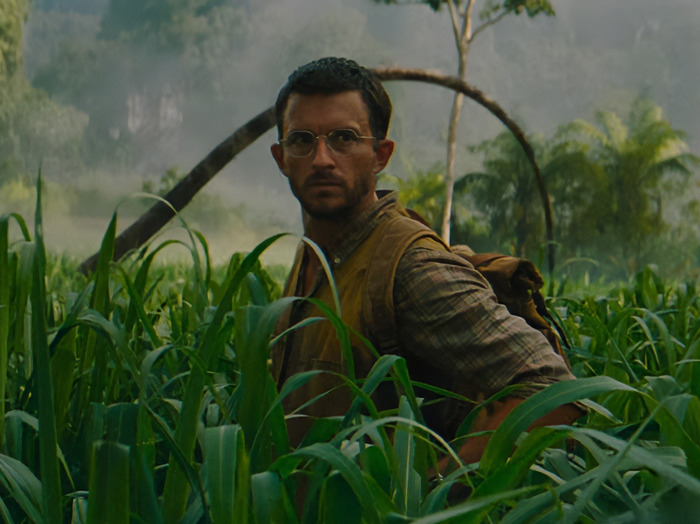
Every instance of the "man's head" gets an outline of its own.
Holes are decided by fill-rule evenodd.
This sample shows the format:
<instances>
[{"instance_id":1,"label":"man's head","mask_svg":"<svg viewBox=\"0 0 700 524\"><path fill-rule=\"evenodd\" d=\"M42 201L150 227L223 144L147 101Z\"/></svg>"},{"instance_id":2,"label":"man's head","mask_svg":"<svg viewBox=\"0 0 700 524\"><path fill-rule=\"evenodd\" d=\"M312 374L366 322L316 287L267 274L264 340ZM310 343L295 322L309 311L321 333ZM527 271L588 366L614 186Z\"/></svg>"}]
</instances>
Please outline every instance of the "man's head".
<instances>
[{"instance_id":1,"label":"man's head","mask_svg":"<svg viewBox=\"0 0 700 524\"><path fill-rule=\"evenodd\" d=\"M296 93L305 95L322 94L334 94L349 91L359 91L368 111L372 135L380 139L386 138L391 117L392 109L392 104L377 75L372 71L358 65L355 61L343 58L327 57L311 62L296 69L289 77L287 82L280 91L275 105L277 126L279 137L283 138L284 118L290 95Z\"/></svg>"},{"instance_id":2,"label":"man's head","mask_svg":"<svg viewBox=\"0 0 700 524\"><path fill-rule=\"evenodd\" d=\"M376 176L387 164L395 146L386 136L392 104L375 75L347 59L325 58L304 66L294 72L280 94L276 105L280 140L271 146L271 152L280 170L288 179L292 190L305 212L305 229L308 235L313 228L330 221L337 225L360 213L375 201Z\"/></svg>"}]
</instances>

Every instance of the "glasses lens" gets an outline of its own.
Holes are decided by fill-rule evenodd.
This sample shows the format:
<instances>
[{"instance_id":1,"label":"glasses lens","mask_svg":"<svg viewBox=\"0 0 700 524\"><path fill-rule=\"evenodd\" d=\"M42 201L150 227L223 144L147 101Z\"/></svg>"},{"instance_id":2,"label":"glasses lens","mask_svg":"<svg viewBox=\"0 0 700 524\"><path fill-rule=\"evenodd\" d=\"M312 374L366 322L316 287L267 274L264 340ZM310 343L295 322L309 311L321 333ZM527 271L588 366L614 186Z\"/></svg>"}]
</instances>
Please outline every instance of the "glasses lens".
<instances>
[{"instance_id":1,"label":"glasses lens","mask_svg":"<svg viewBox=\"0 0 700 524\"><path fill-rule=\"evenodd\" d=\"M327 141L330 147L338 153L348 153L359 139L359 137L355 131L348 129L340 129L338 130L333 130L328 134Z\"/></svg>"},{"instance_id":2,"label":"glasses lens","mask_svg":"<svg viewBox=\"0 0 700 524\"><path fill-rule=\"evenodd\" d=\"M311 152L314 146L316 138L315 135L308 131L294 131L289 134L284 142L287 151L293 156L306 156Z\"/></svg>"}]
</instances>

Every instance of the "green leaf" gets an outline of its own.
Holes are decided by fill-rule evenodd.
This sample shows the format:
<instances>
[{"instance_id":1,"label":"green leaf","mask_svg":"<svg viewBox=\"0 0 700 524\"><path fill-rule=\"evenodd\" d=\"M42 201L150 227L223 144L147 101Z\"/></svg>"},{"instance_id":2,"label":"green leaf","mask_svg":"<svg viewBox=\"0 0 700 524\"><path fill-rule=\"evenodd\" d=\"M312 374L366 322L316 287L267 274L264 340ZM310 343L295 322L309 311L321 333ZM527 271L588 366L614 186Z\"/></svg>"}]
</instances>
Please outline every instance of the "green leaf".
<instances>
[{"instance_id":1,"label":"green leaf","mask_svg":"<svg viewBox=\"0 0 700 524\"><path fill-rule=\"evenodd\" d=\"M265 250L278 239L286 235L282 233L269 238L258 245L245 258L226 286L226 291L197 347L198 354L206 369L196 366L192 368L186 386L181 409L174 436L178 449L188 461L194 450L196 435L196 422L205 383L204 374L213 363L224 345L220 331L232 304L232 300L245 276L251 271ZM188 489L186 477L180 466L172 461L166 477L165 489L163 497L164 520L175 522L181 518L185 510L186 498L182 496Z\"/></svg>"},{"instance_id":2,"label":"green leaf","mask_svg":"<svg viewBox=\"0 0 700 524\"><path fill-rule=\"evenodd\" d=\"M270 373L268 368L269 342L278 318L288 307L293 300L289 297L275 301L267 306L248 306L236 310L236 329L235 333L236 347L240 370L240 378L238 386L239 403L237 413L237 419L246 435L246 440L252 444L256 441L256 436L273 401L268 392L267 386ZM251 458L255 472L261 471L269 465L257 454Z\"/></svg>"},{"instance_id":3,"label":"green leaf","mask_svg":"<svg viewBox=\"0 0 700 524\"><path fill-rule=\"evenodd\" d=\"M396 474L400 491L400 496L398 508L410 516L417 515L421 494L421 480L414 468L414 458L416 447L415 439L411 426L399 423L396 428L394 439L394 449L398 470ZM414 420L413 414L405 398L401 397L399 405L399 416L410 420Z\"/></svg>"},{"instance_id":4,"label":"green leaf","mask_svg":"<svg viewBox=\"0 0 700 524\"><path fill-rule=\"evenodd\" d=\"M499 503L519 498L534 490L536 488L530 487L503 492L493 495L476 499L471 499L466 502L445 510L440 511L412 521L412 524L425 524L452 523L457 524L464 521L463 519L468 516L492 507Z\"/></svg>"},{"instance_id":5,"label":"green leaf","mask_svg":"<svg viewBox=\"0 0 700 524\"><path fill-rule=\"evenodd\" d=\"M520 434L528 429L535 421L562 405L593 396L614 391L638 391L629 386L604 376L600 376L560 382L552 384L542 391L535 394L516 406L490 438L480 462L480 470L487 476L491 474L504 464L510 455Z\"/></svg>"},{"instance_id":6,"label":"green leaf","mask_svg":"<svg viewBox=\"0 0 700 524\"><path fill-rule=\"evenodd\" d=\"M349 485L365 511L366 518L370 518L370 522L379 522L379 513L377 508L372 504L374 500L372 493L369 489L360 469L336 448L329 444L313 444L313 445L295 450L290 456L297 457L303 457L315 459L325 462L338 471Z\"/></svg>"},{"instance_id":7,"label":"green leaf","mask_svg":"<svg viewBox=\"0 0 700 524\"><path fill-rule=\"evenodd\" d=\"M129 490L129 448L116 442L106 441L97 441L93 447L93 457L90 475L90 494L88 500L88 509L87 524L128 524L130 519Z\"/></svg>"},{"instance_id":8,"label":"green leaf","mask_svg":"<svg viewBox=\"0 0 700 524\"><path fill-rule=\"evenodd\" d=\"M566 429L559 429L544 427L540 427L532 430L518 447L508 462L501 468L490 475L475 489L472 497L476 499L514 489L520 485L532 466L544 449L565 438L570 432ZM471 523L479 523L484 521L489 508L485 508L482 512L476 512L468 518L464 517L464 524Z\"/></svg>"},{"instance_id":9,"label":"green leaf","mask_svg":"<svg viewBox=\"0 0 700 524\"><path fill-rule=\"evenodd\" d=\"M364 472L373 478L382 491L388 493L391 485L391 476L387 459L382 449L377 446L372 445L363 447L359 456L360 462Z\"/></svg>"},{"instance_id":10,"label":"green leaf","mask_svg":"<svg viewBox=\"0 0 700 524\"><path fill-rule=\"evenodd\" d=\"M42 488L40 482L27 466L17 460L5 455L0 454L0 483L6 492L8 497L13 498L18 504L24 513L32 522L39 523L45 522L42 513Z\"/></svg>"},{"instance_id":11,"label":"green leaf","mask_svg":"<svg viewBox=\"0 0 700 524\"><path fill-rule=\"evenodd\" d=\"M23 219L19 215L13 214L0 215L0 399L6 399L7 367L10 350L8 342L10 329L11 288L13 284L10 265L9 218L15 218L23 231L26 239L29 239L29 234ZM4 419L6 407L5 402L0 402L0 450L4 449L5 437L5 423ZM17 310L14 314L20 316Z\"/></svg>"},{"instance_id":12,"label":"green leaf","mask_svg":"<svg viewBox=\"0 0 700 524\"><path fill-rule=\"evenodd\" d=\"M36 247L34 256L31 295L32 314L31 321L32 330L31 337L35 372L33 386L37 404L38 419L41 430L39 434L40 464L42 483L42 507L47 523L62 522L61 499L62 493L57 450L58 446L55 414L54 397L46 318L46 257L43 239L43 227L41 207L41 174L37 182L37 199L35 221L35 231Z\"/></svg>"},{"instance_id":13,"label":"green leaf","mask_svg":"<svg viewBox=\"0 0 700 524\"><path fill-rule=\"evenodd\" d=\"M204 451L205 485L211 510L212 522L247 522L249 509L250 477L243 433L239 425L227 425L215 427L206 428L204 432Z\"/></svg>"},{"instance_id":14,"label":"green leaf","mask_svg":"<svg viewBox=\"0 0 700 524\"><path fill-rule=\"evenodd\" d=\"M355 494L349 484L339 472L333 472L326 478L322 488L321 497L321 522L352 524L360 524L362 521L362 515L361 506Z\"/></svg>"},{"instance_id":15,"label":"green leaf","mask_svg":"<svg viewBox=\"0 0 700 524\"><path fill-rule=\"evenodd\" d=\"M251 478L251 485L253 500L253 510L255 517L255 521L260 524L264 523L275 524L293 524L298 522L288 495L281 481L278 472L268 471L254 474Z\"/></svg>"}]
</instances>

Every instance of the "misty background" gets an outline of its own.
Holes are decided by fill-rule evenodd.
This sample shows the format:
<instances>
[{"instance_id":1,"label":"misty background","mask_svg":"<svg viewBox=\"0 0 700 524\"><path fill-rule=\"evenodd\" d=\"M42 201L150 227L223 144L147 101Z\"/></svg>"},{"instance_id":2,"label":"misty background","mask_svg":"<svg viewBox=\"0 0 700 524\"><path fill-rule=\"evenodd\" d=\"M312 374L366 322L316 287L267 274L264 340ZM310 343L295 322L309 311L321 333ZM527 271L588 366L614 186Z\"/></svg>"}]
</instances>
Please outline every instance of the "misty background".
<instances>
[{"instance_id":1,"label":"misty background","mask_svg":"<svg viewBox=\"0 0 700 524\"><path fill-rule=\"evenodd\" d=\"M198 7L175 28L159 27L157 13L144 13L141 0L32 0L23 29L24 73L34 88L45 91L54 105L38 116L24 171L35 177L40 168L46 181L45 232L48 247L80 257L94 253L117 205L121 231L151 204L135 193L165 190L240 126L274 103L276 94L294 68L316 58L331 55L351 57L367 67L393 66L428 69L452 75L456 73L457 55L446 9L435 13L426 5L380 5L370 0L238 0L190 2ZM528 135L552 135L558 126L578 118L591 119L598 108L624 111L632 99L640 94L658 104L673 128L684 131L690 152L700 153L700 26L700 3L696 0L551 0L557 16L508 16L478 36L468 56L467 81L502 106ZM208 184L186 211L185 217L206 236L216 261L226 260L234 251L248 250L274 232L301 230L298 205L268 152L277 134L272 129L236 158ZM386 173L404 179L416 172L434 169L445 161L447 125L453 92L432 85L404 82L386 82L395 107L390 136L398 146ZM482 158L466 148L503 133L504 127L482 107L467 99L462 112L457 175L478 169ZM4 185L0 201L0 211L21 211L27 219L33 212L33 197L22 184ZM295 241L289 238L275 246L268 255L268 261L288 263ZM695 198L699 183L696 171L685 198ZM673 204L664 211L673 217Z\"/></svg>"}]
</instances>

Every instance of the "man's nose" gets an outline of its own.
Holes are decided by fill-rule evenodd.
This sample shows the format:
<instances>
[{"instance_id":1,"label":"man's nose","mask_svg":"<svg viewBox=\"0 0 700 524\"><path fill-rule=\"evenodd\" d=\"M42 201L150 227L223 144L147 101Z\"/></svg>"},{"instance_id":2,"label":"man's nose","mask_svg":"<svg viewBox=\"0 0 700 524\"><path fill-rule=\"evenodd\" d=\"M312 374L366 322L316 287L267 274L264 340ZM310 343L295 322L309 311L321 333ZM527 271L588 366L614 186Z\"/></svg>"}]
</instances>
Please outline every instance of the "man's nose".
<instances>
[{"instance_id":1,"label":"man's nose","mask_svg":"<svg viewBox=\"0 0 700 524\"><path fill-rule=\"evenodd\" d=\"M314 165L326 165L335 163L335 159L331 150L327 142L327 138L324 136L319 136L316 142L315 147L313 152L312 150L313 160Z\"/></svg>"}]
</instances>

